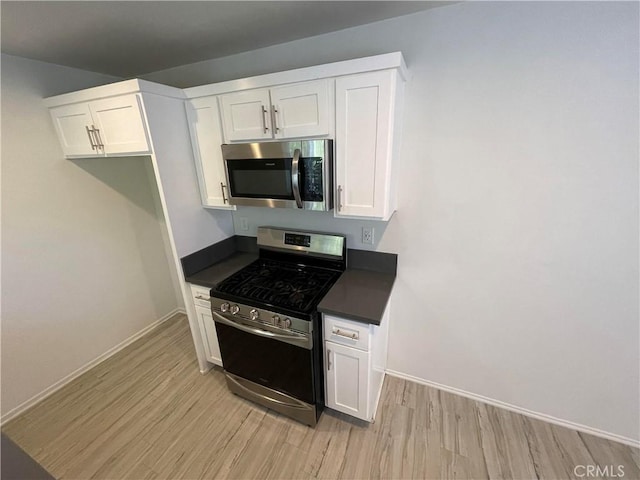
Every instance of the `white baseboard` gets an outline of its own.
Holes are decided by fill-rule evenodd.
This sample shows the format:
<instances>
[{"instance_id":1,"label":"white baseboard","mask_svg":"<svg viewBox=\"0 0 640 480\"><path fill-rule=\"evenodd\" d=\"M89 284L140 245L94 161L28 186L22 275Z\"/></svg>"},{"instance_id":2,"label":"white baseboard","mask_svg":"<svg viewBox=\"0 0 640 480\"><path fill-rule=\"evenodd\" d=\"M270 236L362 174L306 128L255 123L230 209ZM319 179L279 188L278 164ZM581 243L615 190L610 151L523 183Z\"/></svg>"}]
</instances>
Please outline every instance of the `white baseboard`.
<instances>
[{"instance_id":1,"label":"white baseboard","mask_svg":"<svg viewBox=\"0 0 640 480\"><path fill-rule=\"evenodd\" d=\"M185 309L177 308L162 317L125 340L84 365L26 401L9 411L0 418L0 425L4 424L54 393L87 371L115 354L154 329L177 314L186 314Z\"/></svg>"},{"instance_id":2,"label":"white baseboard","mask_svg":"<svg viewBox=\"0 0 640 480\"><path fill-rule=\"evenodd\" d=\"M640 441L580 424L565 420L510 404L487 397L456 388L433 382L392 370L386 370L386 374L431 387L468 398L529 417L575 430L599 437L625 444L636 448L640 448Z\"/></svg>"}]
</instances>

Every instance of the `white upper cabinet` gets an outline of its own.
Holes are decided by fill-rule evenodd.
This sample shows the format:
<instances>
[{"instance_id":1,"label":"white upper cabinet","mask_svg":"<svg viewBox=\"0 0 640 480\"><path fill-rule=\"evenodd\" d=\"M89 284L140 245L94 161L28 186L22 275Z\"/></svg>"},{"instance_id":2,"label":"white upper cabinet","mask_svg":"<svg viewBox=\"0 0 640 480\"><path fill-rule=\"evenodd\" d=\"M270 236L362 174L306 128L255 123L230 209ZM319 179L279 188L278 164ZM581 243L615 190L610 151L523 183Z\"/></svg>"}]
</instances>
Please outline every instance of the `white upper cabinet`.
<instances>
[{"instance_id":1,"label":"white upper cabinet","mask_svg":"<svg viewBox=\"0 0 640 480\"><path fill-rule=\"evenodd\" d=\"M50 111L56 132L58 136L65 156L92 156L99 155L93 137L92 128L93 122L88 103L82 103L52 108Z\"/></svg>"},{"instance_id":2,"label":"white upper cabinet","mask_svg":"<svg viewBox=\"0 0 640 480\"><path fill-rule=\"evenodd\" d=\"M268 139L272 138L272 134L269 93L269 89L258 89L231 93L221 96L221 102L223 117L225 137L228 142L237 141Z\"/></svg>"},{"instance_id":3,"label":"white upper cabinet","mask_svg":"<svg viewBox=\"0 0 640 480\"><path fill-rule=\"evenodd\" d=\"M279 87L271 89L272 114L274 134L276 138L297 138L330 135L330 114L333 110L330 105L330 93L329 80L326 79Z\"/></svg>"},{"instance_id":4,"label":"white upper cabinet","mask_svg":"<svg viewBox=\"0 0 640 480\"><path fill-rule=\"evenodd\" d=\"M336 78L336 130L335 143L336 147L335 170L336 184L335 217L361 217L388 220L396 209L395 174L394 164L397 160L399 144L400 119L403 91L403 81L396 69L376 71Z\"/></svg>"},{"instance_id":5,"label":"white upper cabinet","mask_svg":"<svg viewBox=\"0 0 640 480\"><path fill-rule=\"evenodd\" d=\"M51 116L65 156L70 157L116 156L147 154L151 151L145 119L140 97L134 93L120 96L54 107L50 109Z\"/></svg>"},{"instance_id":6,"label":"white upper cabinet","mask_svg":"<svg viewBox=\"0 0 640 480\"><path fill-rule=\"evenodd\" d=\"M265 88L228 93L220 96L225 138L226 142L329 136L330 132L331 117L330 100L330 80L324 79L270 88Z\"/></svg>"},{"instance_id":7,"label":"white upper cabinet","mask_svg":"<svg viewBox=\"0 0 640 480\"><path fill-rule=\"evenodd\" d=\"M99 141L103 151L107 155L139 154L150 153L150 148L144 113L139 95L132 94L122 96L102 99L90 102L89 105Z\"/></svg>"},{"instance_id":8,"label":"white upper cabinet","mask_svg":"<svg viewBox=\"0 0 640 480\"><path fill-rule=\"evenodd\" d=\"M217 97L212 96L194 99L186 102L187 116L190 130L196 169L203 206L209 208L236 209L228 203L228 193L221 148L223 142L222 127L220 117Z\"/></svg>"}]
</instances>

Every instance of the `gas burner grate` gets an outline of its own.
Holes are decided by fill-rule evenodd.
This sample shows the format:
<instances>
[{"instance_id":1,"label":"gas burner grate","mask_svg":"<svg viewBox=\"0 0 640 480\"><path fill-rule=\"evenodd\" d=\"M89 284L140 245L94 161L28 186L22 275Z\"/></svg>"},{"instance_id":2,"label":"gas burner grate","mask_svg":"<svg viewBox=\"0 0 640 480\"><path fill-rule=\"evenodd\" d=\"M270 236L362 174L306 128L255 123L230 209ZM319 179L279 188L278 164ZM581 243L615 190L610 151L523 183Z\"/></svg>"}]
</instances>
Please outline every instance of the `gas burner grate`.
<instances>
[{"instance_id":1,"label":"gas burner grate","mask_svg":"<svg viewBox=\"0 0 640 480\"><path fill-rule=\"evenodd\" d=\"M316 299L332 284L340 273L334 270L293 264L265 259L260 259L225 279L216 287L217 291L279 307L305 311L313 307Z\"/></svg>"}]
</instances>

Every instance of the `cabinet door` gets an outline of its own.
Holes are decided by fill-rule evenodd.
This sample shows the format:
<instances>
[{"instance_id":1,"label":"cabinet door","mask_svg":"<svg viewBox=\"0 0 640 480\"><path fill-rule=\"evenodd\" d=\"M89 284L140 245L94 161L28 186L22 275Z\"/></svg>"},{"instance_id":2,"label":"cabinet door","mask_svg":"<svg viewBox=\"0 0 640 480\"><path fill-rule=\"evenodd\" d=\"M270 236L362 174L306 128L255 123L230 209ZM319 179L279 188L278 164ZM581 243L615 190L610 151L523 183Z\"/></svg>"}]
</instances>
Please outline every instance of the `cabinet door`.
<instances>
[{"instance_id":1,"label":"cabinet door","mask_svg":"<svg viewBox=\"0 0 640 480\"><path fill-rule=\"evenodd\" d=\"M149 143L145 119L139 95L134 94L92 101L89 105L94 124L98 130L99 140L103 147L104 153L108 155L143 154L151 151Z\"/></svg>"},{"instance_id":2,"label":"cabinet door","mask_svg":"<svg viewBox=\"0 0 640 480\"><path fill-rule=\"evenodd\" d=\"M393 91L395 84L395 71L380 71L336 78L336 154L335 165L337 196L336 216L353 216L383 218L387 217L390 198L390 183L393 130Z\"/></svg>"},{"instance_id":3,"label":"cabinet door","mask_svg":"<svg viewBox=\"0 0 640 480\"><path fill-rule=\"evenodd\" d=\"M368 374L369 352L359 350L330 342L325 342L326 400L327 407L361 419L371 421L367 416L368 382Z\"/></svg>"},{"instance_id":4,"label":"cabinet door","mask_svg":"<svg viewBox=\"0 0 640 480\"><path fill-rule=\"evenodd\" d=\"M97 151L91 138L88 130L93 123L90 110L87 103L74 104L51 108L50 112L63 152L65 156L81 156L85 157L101 155L101 152Z\"/></svg>"},{"instance_id":5,"label":"cabinet door","mask_svg":"<svg viewBox=\"0 0 640 480\"><path fill-rule=\"evenodd\" d=\"M223 140L217 97L206 97L191 100L185 104L191 135L197 173L203 206L215 208L236 209L228 204L228 193L221 147Z\"/></svg>"},{"instance_id":6,"label":"cabinet door","mask_svg":"<svg viewBox=\"0 0 640 480\"><path fill-rule=\"evenodd\" d=\"M330 132L329 80L312 81L294 85L271 88L271 97L274 133L276 138L295 138L317 136L327 136Z\"/></svg>"},{"instance_id":7,"label":"cabinet door","mask_svg":"<svg viewBox=\"0 0 640 480\"><path fill-rule=\"evenodd\" d=\"M220 366L222 366L222 360L216 332L215 325L212 314L206 307L196 306L195 308L200 326L204 347L208 361Z\"/></svg>"},{"instance_id":8,"label":"cabinet door","mask_svg":"<svg viewBox=\"0 0 640 480\"><path fill-rule=\"evenodd\" d=\"M225 138L226 142L256 140L273 138L271 124L269 89L257 89L226 94L220 97Z\"/></svg>"}]
</instances>

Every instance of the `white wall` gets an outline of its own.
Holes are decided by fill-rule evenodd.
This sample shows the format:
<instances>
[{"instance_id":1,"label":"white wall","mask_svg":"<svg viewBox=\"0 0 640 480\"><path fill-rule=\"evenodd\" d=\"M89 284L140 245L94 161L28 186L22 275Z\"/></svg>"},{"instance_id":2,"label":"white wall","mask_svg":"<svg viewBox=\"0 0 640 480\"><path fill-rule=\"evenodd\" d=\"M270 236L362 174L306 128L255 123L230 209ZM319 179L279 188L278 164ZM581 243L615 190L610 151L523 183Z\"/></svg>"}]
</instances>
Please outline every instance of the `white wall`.
<instances>
[{"instance_id":1,"label":"white wall","mask_svg":"<svg viewBox=\"0 0 640 480\"><path fill-rule=\"evenodd\" d=\"M118 79L79 70L3 55L2 60L2 336L2 412L3 416L94 359L176 309L181 302L172 282L157 207L159 202L149 158L64 160L47 110L41 101L44 97L111 82Z\"/></svg>"},{"instance_id":2,"label":"white wall","mask_svg":"<svg viewBox=\"0 0 640 480\"><path fill-rule=\"evenodd\" d=\"M390 369L631 439L639 440L638 179L638 4L633 2L471 2L443 7L417 14L149 75L149 79L183 87L397 50L402 50L413 78L407 85L404 139L400 161L400 207L382 235L376 249L399 253L399 274L393 297L389 355ZM348 232L350 245L358 248L359 224L331 218L331 214L239 209L233 217L247 216L252 233L258 223L311 227Z\"/></svg>"}]
</instances>

